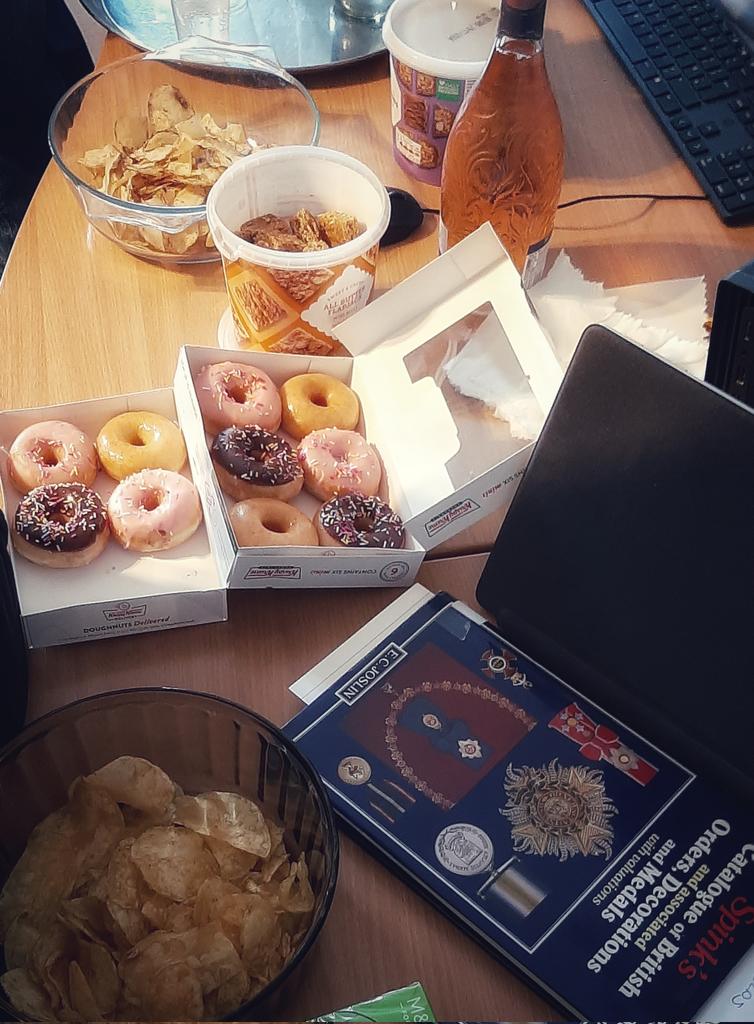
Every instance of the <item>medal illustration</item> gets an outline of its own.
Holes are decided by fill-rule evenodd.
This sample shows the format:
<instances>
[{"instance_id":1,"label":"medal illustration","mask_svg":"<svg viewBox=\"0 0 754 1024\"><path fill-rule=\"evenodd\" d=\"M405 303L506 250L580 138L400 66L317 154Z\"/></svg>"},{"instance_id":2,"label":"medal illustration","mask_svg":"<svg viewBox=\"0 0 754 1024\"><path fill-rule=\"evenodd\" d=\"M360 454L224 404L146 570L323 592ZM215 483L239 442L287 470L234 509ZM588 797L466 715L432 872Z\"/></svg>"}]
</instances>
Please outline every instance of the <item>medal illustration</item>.
<instances>
[{"instance_id":1,"label":"medal illustration","mask_svg":"<svg viewBox=\"0 0 754 1024\"><path fill-rule=\"evenodd\" d=\"M361 757L353 755L345 758L338 764L338 776L345 784L357 786L368 783L372 773L371 767L367 761Z\"/></svg>"},{"instance_id":2,"label":"medal illustration","mask_svg":"<svg viewBox=\"0 0 754 1024\"><path fill-rule=\"evenodd\" d=\"M483 900L499 900L523 917L527 917L545 898L547 894L523 874L517 866L518 857L512 857L493 871L476 893Z\"/></svg>"},{"instance_id":3,"label":"medal illustration","mask_svg":"<svg viewBox=\"0 0 754 1024\"><path fill-rule=\"evenodd\" d=\"M507 766L504 786L508 800L501 812L510 822L514 850L518 853L557 857L561 863L575 856L597 856L609 859L612 853L613 830L611 820L617 810L605 791L603 773L597 769L580 766L562 766L554 759L549 765L538 768Z\"/></svg>"},{"instance_id":4,"label":"medal illustration","mask_svg":"<svg viewBox=\"0 0 754 1024\"><path fill-rule=\"evenodd\" d=\"M561 711L550 721L549 726L579 745L579 752L592 762L604 760L640 785L645 786L652 781L658 770L647 761L640 757L622 741L614 731L606 726L597 724L575 703L571 703Z\"/></svg>"},{"instance_id":5,"label":"medal illustration","mask_svg":"<svg viewBox=\"0 0 754 1024\"><path fill-rule=\"evenodd\" d=\"M489 649L484 652L481 657L482 665L482 672L489 677L501 676L505 679L510 681L514 686L519 686L530 689L532 685L524 673L519 670L517 664L517 657L508 650L504 648L499 652Z\"/></svg>"}]
</instances>

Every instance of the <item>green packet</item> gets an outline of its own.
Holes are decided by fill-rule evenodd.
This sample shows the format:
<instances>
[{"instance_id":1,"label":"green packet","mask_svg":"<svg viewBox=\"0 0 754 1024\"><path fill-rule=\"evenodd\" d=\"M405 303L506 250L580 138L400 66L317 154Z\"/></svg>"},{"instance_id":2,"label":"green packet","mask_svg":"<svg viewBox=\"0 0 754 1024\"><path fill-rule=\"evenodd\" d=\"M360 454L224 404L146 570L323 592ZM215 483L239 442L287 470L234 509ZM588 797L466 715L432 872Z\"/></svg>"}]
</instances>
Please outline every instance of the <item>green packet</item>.
<instances>
[{"instance_id":1,"label":"green packet","mask_svg":"<svg viewBox=\"0 0 754 1024\"><path fill-rule=\"evenodd\" d=\"M375 998L314 1019L314 1021L333 1022L394 1022L435 1022L435 1017L421 983L416 982L408 986L389 992Z\"/></svg>"}]
</instances>

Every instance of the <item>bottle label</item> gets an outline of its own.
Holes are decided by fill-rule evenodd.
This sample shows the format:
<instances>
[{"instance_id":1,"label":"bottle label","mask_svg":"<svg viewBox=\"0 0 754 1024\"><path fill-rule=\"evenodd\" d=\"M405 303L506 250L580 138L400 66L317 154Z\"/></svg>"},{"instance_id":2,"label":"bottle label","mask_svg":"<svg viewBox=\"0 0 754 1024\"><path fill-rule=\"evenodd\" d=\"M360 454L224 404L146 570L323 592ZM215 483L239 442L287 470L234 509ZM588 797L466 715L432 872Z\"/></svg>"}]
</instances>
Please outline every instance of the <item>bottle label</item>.
<instances>
[{"instance_id":1,"label":"bottle label","mask_svg":"<svg viewBox=\"0 0 754 1024\"><path fill-rule=\"evenodd\" d=\"M522 283L525 288L529 288L538 282L544 275L551 236L537 243L529 248L522 275Z\"/></svg>"}]
</instances>

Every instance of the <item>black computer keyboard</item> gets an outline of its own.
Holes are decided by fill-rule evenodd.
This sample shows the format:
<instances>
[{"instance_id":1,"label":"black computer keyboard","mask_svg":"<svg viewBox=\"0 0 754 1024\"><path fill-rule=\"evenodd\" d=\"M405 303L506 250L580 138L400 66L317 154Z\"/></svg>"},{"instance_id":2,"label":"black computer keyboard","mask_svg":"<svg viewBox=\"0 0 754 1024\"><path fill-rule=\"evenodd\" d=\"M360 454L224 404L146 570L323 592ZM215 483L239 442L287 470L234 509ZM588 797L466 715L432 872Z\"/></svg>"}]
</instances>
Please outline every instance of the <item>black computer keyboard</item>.
<instances>
[{"instance_id":1,"label":"black computer keyboard","mask_svg":"<svg viewBox=\"0 0 754 1024\"><path fill-rule=\"evenodd\" d=\"M690 167L724 221L731 224L754 219L754 52L715 0L583 0L657 118Z\"/></svg>"}]
</instances>

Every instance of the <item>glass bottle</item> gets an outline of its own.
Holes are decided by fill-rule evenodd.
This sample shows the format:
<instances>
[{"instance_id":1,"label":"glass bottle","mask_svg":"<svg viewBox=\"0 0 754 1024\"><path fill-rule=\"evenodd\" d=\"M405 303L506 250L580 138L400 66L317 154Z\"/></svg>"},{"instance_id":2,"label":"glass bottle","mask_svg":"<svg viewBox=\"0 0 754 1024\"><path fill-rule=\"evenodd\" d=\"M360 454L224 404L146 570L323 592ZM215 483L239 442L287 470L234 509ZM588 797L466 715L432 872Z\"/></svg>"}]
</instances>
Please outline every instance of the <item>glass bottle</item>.
<instances>
[{"instance_id":1,"label":"glass bottle","mask_svg":"<svg viewBox=\"0 0 754 1024\"><path fill-rule=\"evenodd\" d=\"M542 40L546 0L502 0L498 30L492 53L479 82L469 96L450 133L443 165L441 195L440 251L447 249L489 220L527 284L536 281L543 273L547 246L551 236L562 182L564 150L561 120L546 70Z\"/></svg>"}]
</instances>

